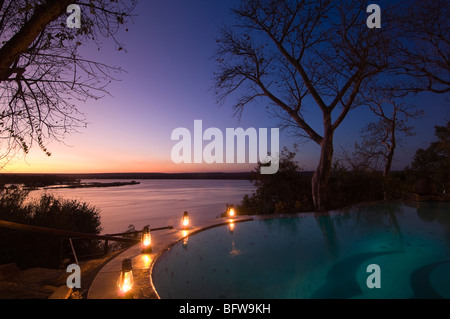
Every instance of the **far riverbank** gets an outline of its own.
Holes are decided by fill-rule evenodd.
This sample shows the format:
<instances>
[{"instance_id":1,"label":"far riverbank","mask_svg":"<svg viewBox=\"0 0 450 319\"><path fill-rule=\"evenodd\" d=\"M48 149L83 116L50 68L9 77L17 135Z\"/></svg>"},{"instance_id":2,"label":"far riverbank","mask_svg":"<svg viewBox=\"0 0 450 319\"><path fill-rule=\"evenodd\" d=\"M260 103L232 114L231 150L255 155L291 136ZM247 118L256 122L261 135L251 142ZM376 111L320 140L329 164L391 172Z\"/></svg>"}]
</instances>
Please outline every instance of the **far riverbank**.
<instances>
[{"instance_id":1,"label":"far riverbank","mask_svg":"<svg viewBox=\"0 0 450 319\"><path fill-rule=\"evenodd\" d=\"M80 182L67 185L45 187L45 189L49 189L68 188L79 188L100 187L115 187L119 186L136 185L140 184L140 182L132 181L128 182L106 182L108 183L100 182L94 182L84 183Z\"/></svg>"}]
</instances>

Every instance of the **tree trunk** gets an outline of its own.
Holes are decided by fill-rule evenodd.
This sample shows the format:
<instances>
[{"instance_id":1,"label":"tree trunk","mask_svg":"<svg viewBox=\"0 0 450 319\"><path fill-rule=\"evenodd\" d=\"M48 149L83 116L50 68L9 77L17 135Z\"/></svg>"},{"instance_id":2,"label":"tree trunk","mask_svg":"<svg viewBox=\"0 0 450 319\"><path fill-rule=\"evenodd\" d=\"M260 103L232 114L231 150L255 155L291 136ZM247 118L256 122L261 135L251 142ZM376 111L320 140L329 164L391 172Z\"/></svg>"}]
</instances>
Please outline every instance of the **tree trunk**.
<instances>
[{"instance_id":1,"label":"tree trunk","mask_svg":"<svg viewBox=\"0 0 450 319\"><path fill-rule=\"evenodd\" d=\"M383 199L386 200L388 199L387 191L386 188L388 180L388 176L391 168L394 154L395 147L395 143L393 143L389 148L389 149L388 153L386 157L386 161L383 172Z\"/></svg>"},{"instance_id":2,"label":"tree trunk","mask_svg":"<svg viewBox=\"0 0 450 319\"><path fill-rule=\"evenodd\" d=\"M24 53L38 36L46 27L51 22L65 13L68 5L74 1L66 0L48 0L36 8L33 14L30 18L13 37L6 42L0 49L0 81L3 81L9 78L9 76L17 71L9 68L17 60L20 54Z\"/></svg>"},{"instance_id":3,"label":"tree trunk","mask_svg":"<svg viewBox=\"0 0 450 319\"><path fill-rule=\"evenodd\" d=\"M388 177L392 164L396 146L395 137L395 133L394 130L391 134L391 139L392 141L390 145L389 146L388 152L386 156L386 160L383 172L383 178L385 179Z\"/></svg>"},{"instance_id":4,"label":"tree trunk","mask_svg":"<svg viewBox=\"0 0 450 319\"><path fill-rule=\"evenodd\" d=\"M383 172L383 199L386 200L388 199L387 190L386 192L387 180L388 176L392 165L394 153L396 148L395 133L396 118L394 116L394 121L393 119L390 135L391 133L391 143L390 143L388 148L388 152L386 156L386 160Z\"/></svg>"},{"instance_id":5,"label":"tree trunk","mask_svg":"<svg viewBox=\"0 0 450 319\"><path fill-rule=\"evenodd\" d=\"M331 173L333 154L333 136L334 132L331 126L331 117L329 120L330 124L325 126L324 134L323 139L321 143L321 153L319 163L317 168L312 178L312 194L314 206L316 212L322 212L327 210L327 191L329 178Z\"/></svg>"}]
</instances>

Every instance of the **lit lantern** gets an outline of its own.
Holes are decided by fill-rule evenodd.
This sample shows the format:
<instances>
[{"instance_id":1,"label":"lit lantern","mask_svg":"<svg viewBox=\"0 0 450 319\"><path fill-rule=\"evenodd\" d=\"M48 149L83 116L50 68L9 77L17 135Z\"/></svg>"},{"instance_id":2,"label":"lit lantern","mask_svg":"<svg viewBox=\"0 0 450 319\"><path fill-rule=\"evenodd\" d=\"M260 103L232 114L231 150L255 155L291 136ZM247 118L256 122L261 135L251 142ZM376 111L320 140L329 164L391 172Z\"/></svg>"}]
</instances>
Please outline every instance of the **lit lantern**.
<instances>
[{"instance_id":1,"label":"lit lantern","mask_svg":"<svg viewBox=\"0 0 450 319\"><path fill-rule=\"evenodd\" d=\"M183 215L182 222L182 228L184 229L188 229L189 227L189 218L188 213L186 210Z\"/></svg>"},{"instance_id":2,"label":"lit lantern","mask_svg":"<svg viewBox=\"0 0 450 319\"><path fill-rule=\"evenodd\" d=\"M151 252L151 237L150 230L149 226L145 226L143 230L141 240L142 244L142 248L143 252Z\"/></svg>"},{"instance_id":3,"label":"lit lantern","mask_svg":"<svg viewBox=\"0 0 450 319\"><path fill-rule=\"evenodd\" d=\"M228 218L232 219L233 218L235 217L235 211L233 206L231 206L228 211Z\"/></svg>"},{"instance_id":4,"label":"lit lantern","mask_svg":"<svg viewBox=\"0 0 450 319\"><path fill-rule=\"evenodd\" d=\"M122 261L122 268L120 276L117 283L121 295L125 295L130 292L133 287L134 282L132 270L132 263L131 259L127 258Z\"/></svg>"}]
</instances>

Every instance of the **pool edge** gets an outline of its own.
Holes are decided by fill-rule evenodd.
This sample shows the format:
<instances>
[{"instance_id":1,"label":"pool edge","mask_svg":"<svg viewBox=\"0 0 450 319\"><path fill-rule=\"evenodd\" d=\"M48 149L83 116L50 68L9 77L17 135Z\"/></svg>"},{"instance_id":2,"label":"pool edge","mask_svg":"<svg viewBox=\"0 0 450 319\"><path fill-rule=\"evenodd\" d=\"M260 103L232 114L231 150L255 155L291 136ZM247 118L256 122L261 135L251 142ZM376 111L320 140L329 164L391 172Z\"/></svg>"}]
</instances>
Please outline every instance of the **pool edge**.
<instances>
[{"instance_id":1,"label":"pool edge","mask_svg":"<svg viewBox=\"0 0 450 319\"><path fill-rule=\"evenodd\" d=\"M149 267L149 275L150 285L158 300L159 299L163 299L159 295L155 286L154 285L152 276L153 274L153 269L159 258L165 253L172 247L185 238L199 233L213 228L227 225L232 222L234 223L238 223L252 221L255 219L252 217L248 217L246 218L240 218L228 219L219 223L217 223L198 228L193 230L188 234L177 239L177 240L173 241L167 245L156 254L153 259Z\"/></svg>"}]
</instances>

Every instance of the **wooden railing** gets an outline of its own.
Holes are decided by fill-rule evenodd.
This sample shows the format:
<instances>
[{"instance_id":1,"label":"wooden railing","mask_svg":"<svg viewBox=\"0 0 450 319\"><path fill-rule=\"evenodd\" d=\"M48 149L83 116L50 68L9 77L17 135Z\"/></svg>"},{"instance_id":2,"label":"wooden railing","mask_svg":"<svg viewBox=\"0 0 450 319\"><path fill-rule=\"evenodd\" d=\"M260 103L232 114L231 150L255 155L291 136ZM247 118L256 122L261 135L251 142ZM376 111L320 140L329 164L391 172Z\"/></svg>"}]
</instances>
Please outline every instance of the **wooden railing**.
<instances>
[{"instance_id":1,"label":"wooden railing","mask_svg":"<svg viewBox=\"0 0 450 319\"><path fill-rule=\"evenodd\" d=\"M73 254L76 261L78 263L77 257L72 243L72 239L85 239L104 240L105 242L103 254L106 254L108 251L108 245L109 241L113 241L122 242L133 244L140 242L140 239L136 238L122 237L117 237L120 236L132 235L136 236L143 231L137 231L114 234L100 235L58 229L17 223L8 221L0 220L0 227L18 230L23 231L28 231L32 232L43 233L53 235L63 238L69 239ZM150 231L154 231L166 229L172 229L172 226L163 227L150 229Z\"/></svg>"}]
</instances>

